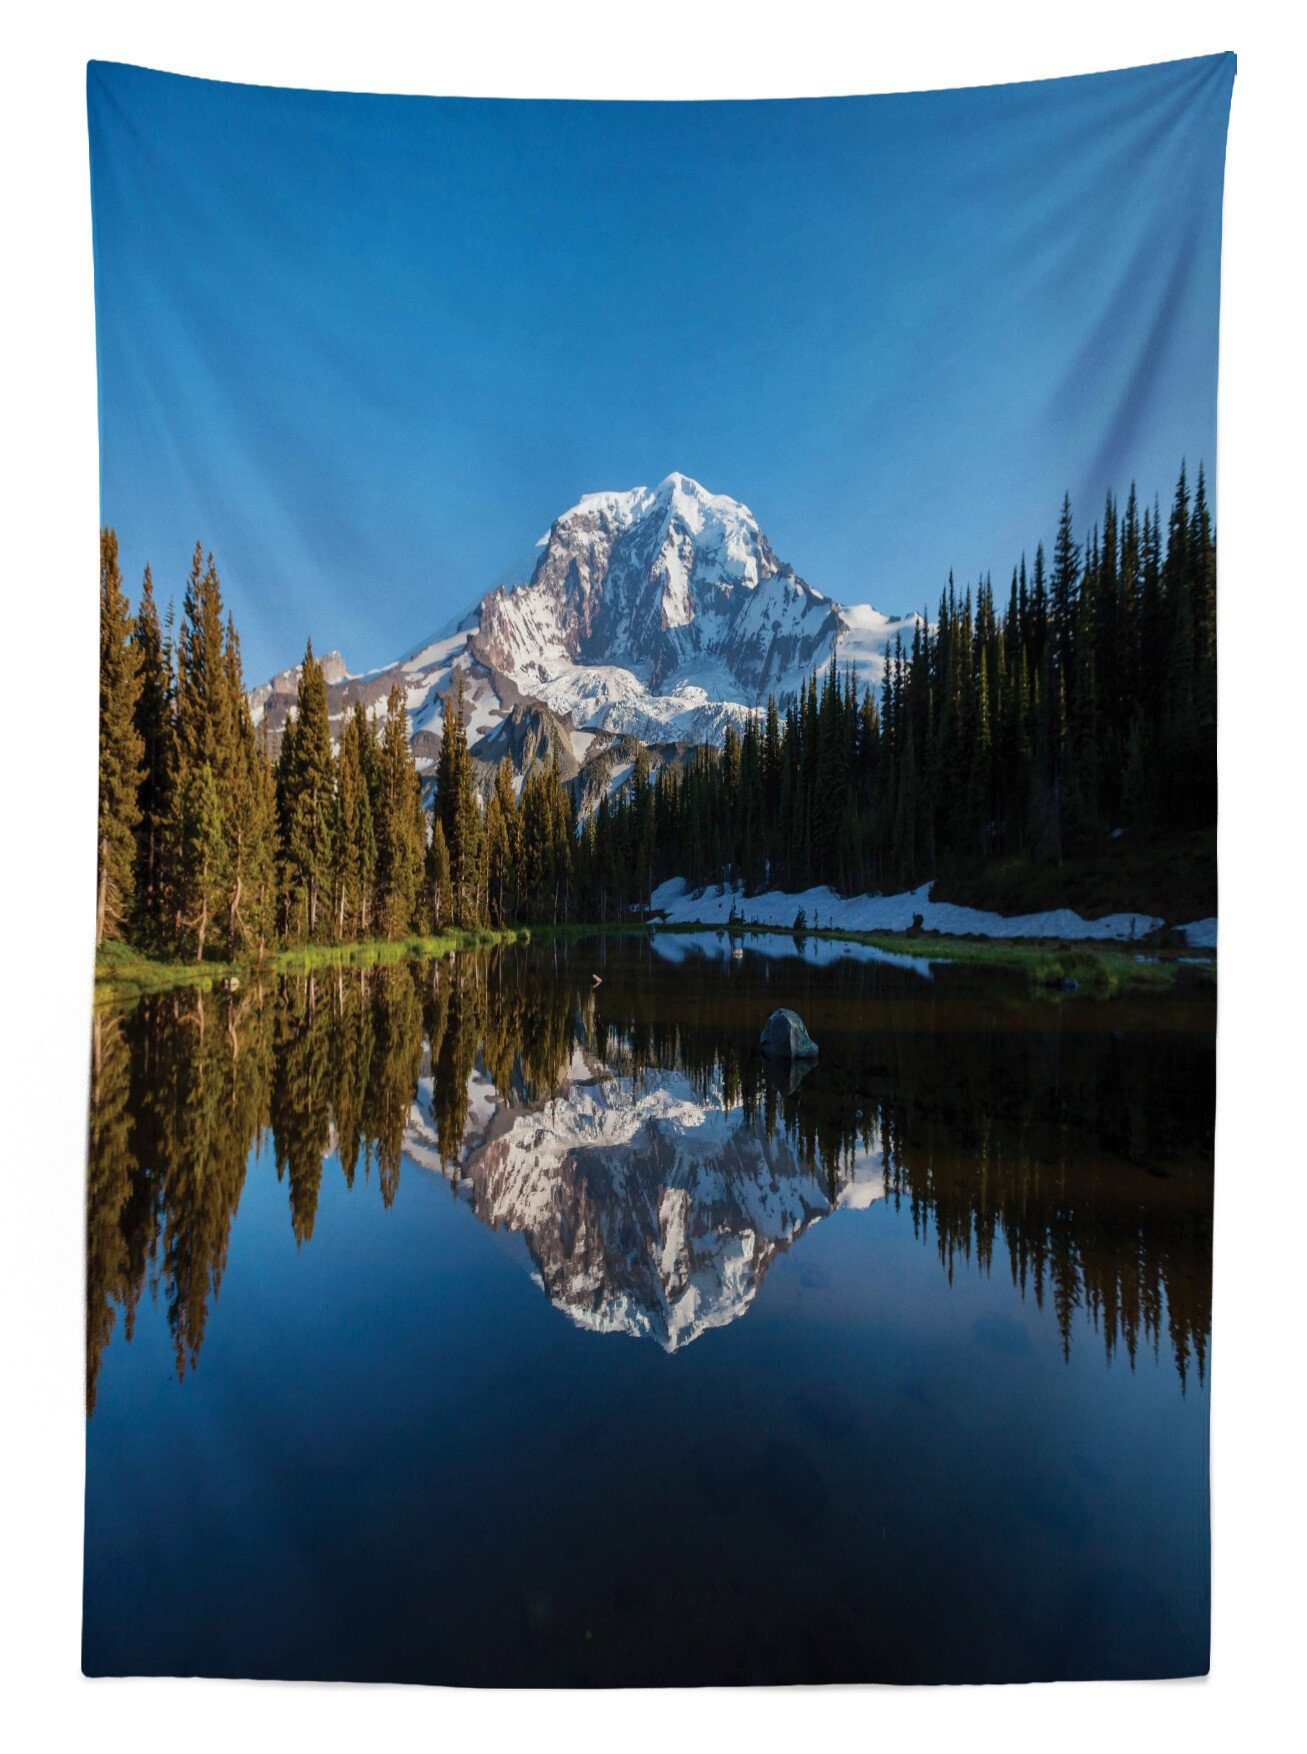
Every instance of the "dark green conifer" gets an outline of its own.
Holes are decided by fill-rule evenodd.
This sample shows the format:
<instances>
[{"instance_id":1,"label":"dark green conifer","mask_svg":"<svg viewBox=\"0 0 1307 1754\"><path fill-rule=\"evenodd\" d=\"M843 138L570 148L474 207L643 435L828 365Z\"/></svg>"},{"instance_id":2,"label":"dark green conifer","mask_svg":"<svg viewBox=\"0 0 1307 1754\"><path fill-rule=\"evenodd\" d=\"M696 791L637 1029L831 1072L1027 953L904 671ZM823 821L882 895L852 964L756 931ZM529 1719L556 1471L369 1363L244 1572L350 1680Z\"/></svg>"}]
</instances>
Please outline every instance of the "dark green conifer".
<instances>
[{"instance_id":1,"label":"dark green conifer","mask_svg":"<svg viewBox=\"0 0 1307 1754\"><path fill-rule=\"evenodd\" d=\"M381 785L376 821L379 924L385 937L398 937L413 930L425 860L425 839L420 822L420 784L409 742L404 692L397 684L391 689L381 741Z\"/></svg>"},{"instance_id":2,"label":"dark green conifer","mask_svg":"<svg viewBox=\"0 0 1307 1754\"><path fill-rule=\"evenodd\" d=\"M289 938L312 939L331 936L332 873L336 862L332 841L335 794L335 778L325 678L308 642L299 678L294 716L284 732L277 768L277 810L280 838L283 930Z\"/></svg>"},{"instance_id":3,"label":"dark green conifer","mask_svg":"<svg viewBox=\"0 0 1307 1754\"><path fill-rule=\"evenodd\" d=\"M140 662L140 689L134 718L142 747L142 775L139 795L140 817L137 838L136 879L136 930L141 942L149 943L157 938L159 922L165 918L166 864L166 827L170 816L175 765L171 662L170 648L164 637L154 595L151 568L145 566L141 598L131 637Z\"/></svg>"},{"instance_id":4,"label":"dark green conifer","mask_svg":"<svg viewBox=\"0 0 1307 1754\"><path fill-rule=\"evenodd\" d=\"M141 656L130 634L129 605L122 588L116 532L106 526L100 533L100 659L96 933L96 946L126 933L134 906L144 746L136 718L141 688Z\"/></svg>"}]
</instances>

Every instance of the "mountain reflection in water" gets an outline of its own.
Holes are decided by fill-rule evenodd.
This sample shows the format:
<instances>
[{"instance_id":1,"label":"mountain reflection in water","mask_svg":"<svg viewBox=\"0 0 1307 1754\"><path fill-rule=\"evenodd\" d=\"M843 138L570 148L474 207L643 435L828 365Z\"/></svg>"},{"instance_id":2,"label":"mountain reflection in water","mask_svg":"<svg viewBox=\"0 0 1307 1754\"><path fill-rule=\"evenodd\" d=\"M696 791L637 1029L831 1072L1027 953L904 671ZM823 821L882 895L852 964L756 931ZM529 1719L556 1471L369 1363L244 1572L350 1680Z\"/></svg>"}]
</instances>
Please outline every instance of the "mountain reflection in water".
<instances>
[{"instance_id":1,"label":"mountain reflection in water","mask_svg":"<svg viewBox=\"0 0 1307 1754\"><path fill-rule=\"evenodd\" d=\"M928 982L900 969L855 964L784 969L785 991L823 1046L818 1069L791 1091L779 1088L755 1050L780 972L774 955L725 966L695 956L672 964L643 941L597 941L256 981L234 993L173 992L94 1019L88 1199L88 1407L94 1410L100 1362L113 1336L129 1342L142 1292L163 1299L179 1376L198 1366L248 1172L269 1134L296 1242L311 1248L323 1174L342 1175L356 1197L394 1202L401 1174L441 1175L484 1225L522 1235L544 1294L579 1327L651 1339L671 1353L748 1312L772 1263L819 1220L884 1198L904 1209L950 1282L959 1261L1010 1275L1021 1296L1054 1311L1068 1357L1076 1309L1088 1312L1110 1359L1164 1346L1183 1384L1204 1369L1209 1332L1213 1064L1210 1003L1197 998L1062 1005L975 987L953 969Z\"/></svg>"}]
</instances>

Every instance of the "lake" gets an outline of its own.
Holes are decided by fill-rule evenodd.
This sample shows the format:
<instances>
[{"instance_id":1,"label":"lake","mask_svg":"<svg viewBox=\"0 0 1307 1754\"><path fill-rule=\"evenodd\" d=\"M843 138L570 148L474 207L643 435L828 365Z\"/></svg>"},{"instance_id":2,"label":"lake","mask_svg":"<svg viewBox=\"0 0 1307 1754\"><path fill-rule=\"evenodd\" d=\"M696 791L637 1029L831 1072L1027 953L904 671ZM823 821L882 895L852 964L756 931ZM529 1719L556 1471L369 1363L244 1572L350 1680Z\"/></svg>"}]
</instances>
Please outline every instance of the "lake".
<instances>
[{"instance_id":1,"label":"lake","mask_svg":"<svg viewBox=\"0 0 1307 1754\"><path fill-rule=\"evenodd\" d=\"M1106 1000L1029 994L1014 976L759 936L736 958L724 933L581 939L247 983L237 992L174 991L95 1017L88 1195L88 1389L84 1666L88 1671L531 1685L1003 1680L1203 1673L1208 1653L1208 1422L1215 1001L1199 989ZM805 1077L769 1069L756 1051L760 1024L781 1004L799 1011L821 1050Z\"/></svg>"}]
</instances>

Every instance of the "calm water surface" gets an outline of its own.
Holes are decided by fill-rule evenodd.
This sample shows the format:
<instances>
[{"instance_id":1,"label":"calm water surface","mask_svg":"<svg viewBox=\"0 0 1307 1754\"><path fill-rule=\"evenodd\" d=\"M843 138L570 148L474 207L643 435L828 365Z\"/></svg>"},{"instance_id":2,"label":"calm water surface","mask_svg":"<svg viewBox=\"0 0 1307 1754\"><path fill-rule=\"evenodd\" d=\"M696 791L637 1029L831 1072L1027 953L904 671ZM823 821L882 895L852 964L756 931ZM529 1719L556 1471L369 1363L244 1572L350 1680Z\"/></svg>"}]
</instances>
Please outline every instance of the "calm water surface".
<instances>
[{"instance_id":1,"label":"calm water surface","mask_svg":"<svg viewBox=\"0 0 1307 1754\"><path fill-rule=\"evenodd\" d=\"M96 1018L88 1214L88 1431L84 1659L87 1671L534 1684L960 1680L1191 1674L1207 1668L1207 1447L1214 1008L1206 995L1032 1002L1008 981L763 938L735 959L722 936L594 941L280 980L227 995L172 994ZM800 1011L822 1058L794 1088L770 1076L754 1050L761 1021L781 1003Z\"/></svg>"}]
</instances>

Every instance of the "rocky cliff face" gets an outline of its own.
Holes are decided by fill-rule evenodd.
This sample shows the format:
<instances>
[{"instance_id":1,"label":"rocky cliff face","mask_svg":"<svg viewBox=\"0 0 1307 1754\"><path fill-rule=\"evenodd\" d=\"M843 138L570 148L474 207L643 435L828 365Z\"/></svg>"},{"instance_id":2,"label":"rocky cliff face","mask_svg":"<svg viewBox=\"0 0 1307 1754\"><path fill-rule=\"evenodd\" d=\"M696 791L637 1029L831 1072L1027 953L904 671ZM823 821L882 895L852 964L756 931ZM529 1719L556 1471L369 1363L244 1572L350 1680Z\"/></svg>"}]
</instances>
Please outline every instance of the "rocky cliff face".
<instances>
[{"instance_id":1,"label":"rocky cliff face","mask_svg":"<svg viewBox=\"0 0 1307 1754\"><path fill-rule=\"evenodd\" d=\"M516 591L497 590L483 601L472 650L528 691L551 686L571 664L626 669L652 692L710 682L746 701L795 685L814 664L825 660L843 626L837 607L779 562L749 508L676 473L655 487L587 496L552 524L530 582Z\"/></svg>"}]
</instances>

